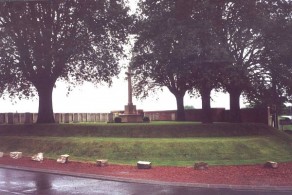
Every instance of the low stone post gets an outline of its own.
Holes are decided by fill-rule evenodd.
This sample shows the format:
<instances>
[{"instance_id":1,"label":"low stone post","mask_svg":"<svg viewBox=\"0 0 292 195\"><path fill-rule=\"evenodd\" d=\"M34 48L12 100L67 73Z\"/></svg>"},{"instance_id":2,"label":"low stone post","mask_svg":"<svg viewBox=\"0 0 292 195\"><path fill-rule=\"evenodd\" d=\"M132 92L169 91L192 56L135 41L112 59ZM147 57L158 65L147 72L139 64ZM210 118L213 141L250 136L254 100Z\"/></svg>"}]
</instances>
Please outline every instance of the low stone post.
<instances>
[{"instance_id":1,"label":"low stone post","mask_svg":"<svg viewBox=\"0 0 292 195\"><path fill-rule=\"evenodd\" d=\"M279 167L278 163L273 161L267 161L264 165L265 168L271 168L275 169Z\"/></svg>"},{"instance_id":2,"label":"low stone post","mask_svg":"<svg viewBox=\"0 0 292 195\"><path fill-rule=\"evenodd\" d=\"M103 167L108 166L108 160L106 159L99 159L101 160L97 160L96 165L99 167Z\"/></svg>"},{"instance_id":3,"label":"low stone post","mask_svg":"<svg viewBox=\"0 0 292 195\"><path fill-rule=\"evenodd\" d=\"M200 170L204 170L208 169L208 163L202 162L198 162L194 164L194 169Z\"/></svg>"},{"instance_id":4,"label":"low stone post","mask_svg":"<svg viewBox=\"0 0 292 195\"><path fill-rule=\"evenodd\" d=\"M22 158L22 152L10 152L10 157L14 159L17 159Z\"/></svg>"},{"instance_id":5,"label":"low stone post","mask_svg":"<svg viewBox=\"0 0 292 195\"><path fill-rule=\"evenodd\" d=\"M151 162L149 161L138 161L137 164L137 168L140 169L151 169L152 165L151 167Z\"/></svg>"},{"instance_id":6,"label":"low stone post","mask_svg":"<svg viewBox=\"0 0 292 195\"><path fill-rule=\"evenodd\" d=\"M57 160L58 163L62 163L63 164L68 163L69 159L69 155L67 154L63 154L65 155L60 155L60 156Z\"/></svg>"},{"instance_id":7,"label":"low stone post","mask_svg":"<svg viewBox=\"0 0 292 195\"><path fill-rule=\"evenodd\" d=\"M32 156L31 159L34 161L42 162L44 160L44 156L43 153L37 153L37 154Z\"/></svg>"}]
</instances>

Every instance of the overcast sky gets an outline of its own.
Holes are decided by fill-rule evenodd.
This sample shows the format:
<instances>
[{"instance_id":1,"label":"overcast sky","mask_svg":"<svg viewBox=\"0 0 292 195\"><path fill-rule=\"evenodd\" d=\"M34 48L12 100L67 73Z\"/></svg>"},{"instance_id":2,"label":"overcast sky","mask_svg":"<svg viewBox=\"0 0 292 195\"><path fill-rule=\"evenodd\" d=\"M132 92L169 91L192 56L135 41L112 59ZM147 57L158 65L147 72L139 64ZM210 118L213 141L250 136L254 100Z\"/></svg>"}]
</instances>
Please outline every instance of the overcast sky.
<instances>
[{"instance_id":1,"label":"overcast sky","mask_svg":"<svg viewBox=\"0 0 292 195\"><path fill-rule=\"evenodd\" d=\"M124 110L124 106L128 103L127 96L127 82L124 73L120 73L119 79L115 78L111 89L107 86L101 86L97 88L89 83L85 83L84 85L77 87L67 96L67 89L65 84L61 82L56 82L56 87L53 92L53 108L55 113L62 112L109 112L115 110ZM163 110L176 110L176 101L174 96L165 88L164 90L142 101L133 98L133 102L137 107L137 109L142 109L146 111ZM38 112L38 99L36 98L28 100L12 100L5 98L7 99L0 98L0 112ZM212 100L211 107L229 108L229 97L227 94L217 93L212 93ZM193 106L196 108L201 108L201 102L200 98L190 98L188 94L185 95L185 105ZM135 3L138 0L130 0L132 8L135 8ZM122 64L127 65L127 61Z\"/></svg>"},{"instance_id":2,"label":"overcast sky","mask_svg":"<svg viewBox=\"0 0 292 195\"><path fill-rule=\"evenodd\" d=\"M125 79L125 75L121 74L119 79L115 79L112 87L110 88L106 86L95 87L89 83L85 83L84 85L77 87L67 96L67 89L65 83L57 82L56 87L53 92L53 104L54 112L109 112L115 110L123 110L125 105L128 103L127 94L127 82ZM175 97L165 87L165 90L154 95L142 101L135 98L133 98L133 102L137 107L137 109L142 109L146 111L163 110L172 110L176 109L176 104ZM30 100L13 100L5 99L7 100L0 99L0 112L38 112L38 99L35 98ZM213 93L212 98L213 100L211 104L212 107L223 107L229 109L229 97L227 94L217 93ZM188 94L185 95L185 105L190 105L196 108L201 108L201 98L190 98Z\"/></svg>"}]
</instances>

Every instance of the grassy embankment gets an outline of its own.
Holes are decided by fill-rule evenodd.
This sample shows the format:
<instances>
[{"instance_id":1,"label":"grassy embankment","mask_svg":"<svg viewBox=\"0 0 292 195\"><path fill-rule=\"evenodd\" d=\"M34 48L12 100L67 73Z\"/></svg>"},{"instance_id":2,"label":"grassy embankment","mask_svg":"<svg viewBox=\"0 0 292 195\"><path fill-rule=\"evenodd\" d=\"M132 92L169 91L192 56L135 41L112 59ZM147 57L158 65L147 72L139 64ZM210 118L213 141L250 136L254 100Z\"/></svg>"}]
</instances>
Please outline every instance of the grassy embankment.
<instances>
[{"instance_id":1,"label":"grassy embankment","mask_svg":"<svg viewBox=\"0 0 292 195\"><path fill-rule=\"evenodd\" d=\"M262 163L268 160L281 161L292 161L292 137L265 125L257 124L237 124L217 123L209 125L187 122L188 123L166 122L155 122L147 124L72 124L50 125L0 125L0 151L8 152L13 151L22 151L24 155L29 156L39 152L44 152L46 157L57 159L57 155L66 153L70 154L70 159L86 161L93 161L104 158L109 159L110 163L134 164L139 160L149 160L155 165L169 165L190 166L196 161L204 161L210 164L245 164Z\"/></svg>"}]
</instances>

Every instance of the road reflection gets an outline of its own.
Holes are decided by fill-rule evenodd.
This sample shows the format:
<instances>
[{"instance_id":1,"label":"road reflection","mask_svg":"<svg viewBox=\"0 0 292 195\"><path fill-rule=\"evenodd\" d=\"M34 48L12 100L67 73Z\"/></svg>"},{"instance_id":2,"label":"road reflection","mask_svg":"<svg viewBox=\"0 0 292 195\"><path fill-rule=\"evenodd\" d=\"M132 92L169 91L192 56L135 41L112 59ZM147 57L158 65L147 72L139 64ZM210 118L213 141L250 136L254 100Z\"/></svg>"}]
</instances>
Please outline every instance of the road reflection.
<instances>
[{"instance_id":1,"label":"road reflection","mask_svg":"<svg viewBox=\"0 0 292 195\"><path fill-rule=\"evenodd\" d=\"M76 194L89 195L101 194L108 195L122 195L137 194L141 195L148 194L187 195L223 195L275 195L273 194L282 195L292 194L292 190L255 190L249 189L243 190L239 190L227 188L202 188L190 186L180 186L145 183L129 183L125 182L109 181L76 177L53 174L34 172L16 170L0 168L0 194L8 195L13 194L25 195L29 194L46 195L59 195L68 194L72 195Z\"/></svg>"},{"instance_id":2,"label":"road reflection","mask_svg":"<svg viewBox=\"0 0 292 195\"><path fill-rule=\"evenodd\" d=\"M36 191L38 194L44 190L47 190L52 188L52 184L50 179L50 175L42 174L35 174L35 179L34 179L36 190Z\"/></svg>"}]
</instances>

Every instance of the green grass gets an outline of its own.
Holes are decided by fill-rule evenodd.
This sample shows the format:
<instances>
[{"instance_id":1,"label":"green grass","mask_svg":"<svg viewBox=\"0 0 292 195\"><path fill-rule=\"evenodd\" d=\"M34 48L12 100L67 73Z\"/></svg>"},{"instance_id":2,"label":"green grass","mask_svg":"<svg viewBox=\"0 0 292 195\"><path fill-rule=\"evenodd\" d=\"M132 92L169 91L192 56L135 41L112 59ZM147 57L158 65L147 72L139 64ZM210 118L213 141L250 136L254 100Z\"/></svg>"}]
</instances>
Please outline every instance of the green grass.
<instances>
[{"instance_id":1,"label":"green grass","mask_svg":"<svg viewBox=\"0 0 292 195\"><path fill-rule=\"evenodd\" d=\"M285 130L292 131L292 125L285 125L283 128L283 130Z\"/></svg>"},{"instance_id":2,"label":"green grass","mask_svg":"<svg viewBox=\"0 0 292 195\"><path fill-rule=\"evenodd\" d=\"M93 161L106 158L112 163L130 164L135 165L138 160L149 160L155 165L191 166L197 161L205 161L212 165L248 164L263 163L268 160L272 160L280 162L288 161L292 161L292 138L281 132L267 126L258 124L228 124L224 123L209 125L205 125L193 123L160 122L152 124L87 124L47 125L0 125L0 151L8 152L13 151L22 151L26 157L39 152L44 152L45 157L56 159L58 155L66 153L70 154L70 159L85 161Z\"/></svg>"}]
</instances>

